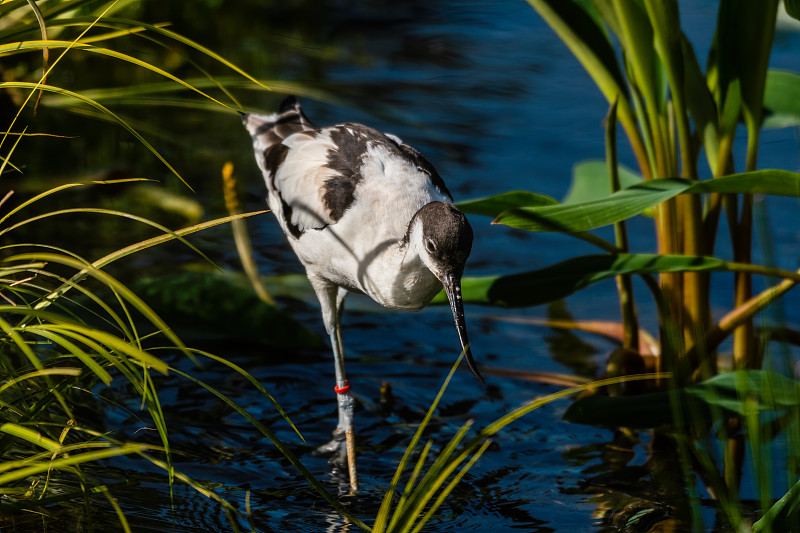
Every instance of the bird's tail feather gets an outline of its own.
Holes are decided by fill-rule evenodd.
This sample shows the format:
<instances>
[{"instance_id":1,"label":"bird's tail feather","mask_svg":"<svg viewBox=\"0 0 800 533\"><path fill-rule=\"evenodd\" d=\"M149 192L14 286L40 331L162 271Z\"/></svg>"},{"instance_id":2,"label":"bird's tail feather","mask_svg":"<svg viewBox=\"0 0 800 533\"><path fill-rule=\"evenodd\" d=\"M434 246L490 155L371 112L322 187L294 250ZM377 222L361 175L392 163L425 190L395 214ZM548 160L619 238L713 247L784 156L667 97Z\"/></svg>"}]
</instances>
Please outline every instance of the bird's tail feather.
<instances>
[{"instance_id":1,"label":"bird's tail feather","mask_svg":"<svg viewBox=\"0 0 800 533\"><path fill-rule=\"evenodd\" d=\"M279 113L268 115L263 115L252 113L242 115L244 125L254 139L258 139L263 146L271 146L296 133L315 130L317 129L303 112L300 104L295 97L290 95L283 100L279 107Z\"/></svg>"}]
</instances>

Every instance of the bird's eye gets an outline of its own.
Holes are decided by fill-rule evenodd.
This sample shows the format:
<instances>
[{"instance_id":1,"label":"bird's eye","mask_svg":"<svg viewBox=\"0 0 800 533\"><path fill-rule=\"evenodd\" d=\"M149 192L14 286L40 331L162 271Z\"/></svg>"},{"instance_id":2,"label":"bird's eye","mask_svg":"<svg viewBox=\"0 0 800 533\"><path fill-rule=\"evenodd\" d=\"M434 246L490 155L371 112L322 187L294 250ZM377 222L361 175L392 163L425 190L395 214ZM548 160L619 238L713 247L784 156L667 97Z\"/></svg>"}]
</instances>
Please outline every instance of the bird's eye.
<instances>
[{"instance_id":1,"label":"bird's eye","mask_svg":"<svg viewBox=\"0 0 800 533\"><path fill-rule=\"evenodd\" d=\"M426 248L429 253L433 253L436 251L436 247L433 241L431 240L427 240L425 244Z\"/></svg>"}]
</instances>

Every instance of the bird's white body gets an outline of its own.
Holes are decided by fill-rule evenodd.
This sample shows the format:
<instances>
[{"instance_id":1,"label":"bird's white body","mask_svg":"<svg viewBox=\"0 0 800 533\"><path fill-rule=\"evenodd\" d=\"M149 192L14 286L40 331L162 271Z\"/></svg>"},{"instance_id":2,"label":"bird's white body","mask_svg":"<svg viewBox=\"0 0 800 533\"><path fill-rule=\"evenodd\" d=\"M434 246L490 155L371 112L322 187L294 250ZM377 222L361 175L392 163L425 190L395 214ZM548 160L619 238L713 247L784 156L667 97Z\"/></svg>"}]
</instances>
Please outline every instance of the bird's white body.
<instances>
[{"instance_id":1,"label":"bird's white body","mask_svg":"<svg viewBox=\"0 0 800 533\"><path fill-rule=\"evenodd\" d=\"M266 181L269 205L301 262L319 299L325 327L330 336L334 354L339 412L338 434L346 434L351 489L356 488L353 418L353 398L345 376L340 324L345 298L350 291L364 293L383 306L392 309L417 311L426 305L444 287L450 302L459 338L471 371L482 380L469 350L461 296L460 279L472 245L473 233L465 216L453 206L450 194L433 166L418 153L399 139L359 124L349 123L323 128L314 127L291 96L281 105L279 113L272 115L244 114L243 121L252 138L257 162ZM337 439L326 449L344 451Z\"/></svg>"},{"instance_id":2,"label":"bird's white body","mask_svg":"<svg viewBox=\"0 0 800 533\"><path fill-rule=\"evenodd\" d=\"M404 241L410 220L423 205L436 201L451 203L450 198L433 186L429 175L405 159L396 156L383 145L366 141L366 152L357 171L362 175L354 192L354 200L337 222L332 219L323 199L324 183L333 177L334 171L325 165L330 152L337 149L331 138L331 128L323 128L315 137L302 132L292 134L282 141L289 149L283 162L275 171L273 179L266 179L269 205L287 235L291 235L289 221L303 232L296 238L289 238L289 242L313 282L323 280L353 292L364 293L386 308L415 311L424 307L441 290L442 284L429 269L425 268L417 246L419 239ZM261 157L257 161L266 178L270 175L265 158ZM285 204L292 205L291 217L286 219ZM255 119L268 120L274 116L249 115ZM265 152L269 146L257 146L256 151ZM349 130L357 136L359 131Z\"/></svg>"}]
</instances>

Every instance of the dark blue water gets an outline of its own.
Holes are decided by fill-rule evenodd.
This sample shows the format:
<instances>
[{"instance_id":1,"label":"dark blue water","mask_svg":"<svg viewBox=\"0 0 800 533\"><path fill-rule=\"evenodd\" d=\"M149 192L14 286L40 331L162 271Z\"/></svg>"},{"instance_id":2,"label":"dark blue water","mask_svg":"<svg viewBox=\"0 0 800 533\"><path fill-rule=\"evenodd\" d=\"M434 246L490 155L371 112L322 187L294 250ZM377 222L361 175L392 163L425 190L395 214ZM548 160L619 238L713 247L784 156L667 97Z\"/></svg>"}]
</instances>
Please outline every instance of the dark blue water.
<instances>
[{"instance_id":1,"label":"dark blue water","mask_svg":"<svg viewBox=\"0 0 800 533\"><path fill-rule=\"evenodd\" d=\"M570 53L524 1L475 1L413 3L317 2L302 9L247 7L254 24L225 31L188 13L175 28L204 43L203 32L216 32L231 41L221 51L256 74L303 82L340 95L344 103L304 98L305 112L319 125L355 120L401 136L434 163L458 201L523 188L561 199L568 189L573 164L604 155L602 122L608 105ZM647 434L638 443L620 442L610 430L574 425L560 420L569 403L563 400L541 408L502 431L440 511L429 531L611 531L612 517L641 507L657 518L675 514L669 495L659 494ZM366 522L374 515L404 449L459 351L448 308L430 308L414 314L386 312L362 296L349 299L343 332L349 377L359 404L356 416L361 492L347 504ZM265 437L209 394L174 374L158 383L174 448L187 454L176 456L176 469L209 486L243 513L248 495L252 525L257 531L345 531L341 517L322 501ZM597 337L507 321L508 317L542 318L564 310L546 307L510 311L468 306L466 312L474 354L488 379L484 390L467 371L457 372L427 435L440 448L468 418L479 428L529 400L559 390L554 386L494 375L493 368L598 375L613 344ZM232 397L283 439L333 494L340 491L341 479L331 475L326 459L310 454L312 447L327 441L336 421L332 361L327 349L266 348L259 344L225 345L216 352L252 373L282 405L305 438L304 445L251 385L222 365L209 363L201 371L176 356L171 361ZM230 531L223 509L183 484L175 484L172 506L163 474L130 457L109 465L118 478L134 484L113 490L136 531ZM204 202L219 207L218 169L226 158L236 163L249 209L261 209L264 194L246 136L234 115L211 113L175 126L196 153L177 146L168 149L183 165ZM581 242L553 234L530 234L497 226L478 216L471 218L476 237L466 276L534 270L594 249ZM271 214L250 221L260 268L266 275L301 272ZM780 267L795 268L800 249L797 201L769 199L766 205ZM613 282L599 284L566 300L567 311L579 319L613 319L619 316ZM798 170L800 154L795 130L765 131L759 165ZM715 20L715 1L682 2L684 28L705 58ZM800 30L780 29L773 52L773 66L800 72ZM229 231L219 230L201 237L200 244L229 268L239 268ZM315 302L282 301L300 322L324 337ZM631 222L633 250L654 252L650 219ZM142 424L129 413L109 407L106 416L109 427L122 426L132 435ZM716 278L715 313L723 313L731 300L731 279ZM281 96L257 92L246 97L250 107L271 112ZM313 52L305 55L288 44L299 35L313 36ZM654 308L642 297L642 323L653 330ZM380 391L384 381L393 387L394 405L381 406ZM238 6L224 1L219 18L226 21ZM101 520L113 524L113 512L100 503ZM709 501L704 515L709 527L714 523L714 507ZM635 166L629 149L622 147L622 162ZM121 399L126 391L111 389L102 393ZM788 312L797 311L797 298L789 296ZM333 50L323 62L317 59L328 47ZM280 19L267 27L259 17ZM719 253L729 253L722 238Z\"/></svg>"}]
</instances>

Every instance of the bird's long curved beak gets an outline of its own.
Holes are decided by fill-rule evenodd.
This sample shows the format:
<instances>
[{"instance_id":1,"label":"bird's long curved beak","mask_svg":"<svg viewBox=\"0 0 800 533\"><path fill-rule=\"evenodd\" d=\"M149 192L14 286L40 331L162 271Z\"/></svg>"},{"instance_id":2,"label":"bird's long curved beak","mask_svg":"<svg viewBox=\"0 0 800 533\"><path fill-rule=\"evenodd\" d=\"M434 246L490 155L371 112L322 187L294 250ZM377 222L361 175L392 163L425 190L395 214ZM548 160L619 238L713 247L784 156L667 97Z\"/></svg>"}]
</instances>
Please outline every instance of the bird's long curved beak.
<instances>
[{"instance_id":1,"label":"bird's long curved beak","mask_svg":"<svg viewBox=\"0 0 800 533\"><path fill-rule=\"evenodd\" d=\"M465 355L468 366L473 375L483 383L485 382L481 375L473 358L469 344L464 316L460 277L449 273L445 273L440 277L446 293L448 297L462 349L466 351Z\"/></svg>"}]
</instances>

